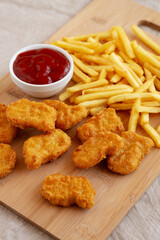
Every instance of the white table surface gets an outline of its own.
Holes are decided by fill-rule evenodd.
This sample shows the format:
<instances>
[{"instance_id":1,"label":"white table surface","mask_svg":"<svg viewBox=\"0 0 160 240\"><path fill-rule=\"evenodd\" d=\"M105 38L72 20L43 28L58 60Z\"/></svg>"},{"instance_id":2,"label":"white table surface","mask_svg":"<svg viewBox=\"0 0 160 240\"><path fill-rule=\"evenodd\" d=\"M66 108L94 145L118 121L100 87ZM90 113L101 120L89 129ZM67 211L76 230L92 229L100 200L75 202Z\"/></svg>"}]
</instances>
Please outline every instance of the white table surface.
<instances>
[{"instance_id":1,"label":"white table surface","mask_svg":"<svg viewBox=\"0 0 160 240\"><path fill-rule=\"evenodd\" d=\"M23 46L35 43L41 43L62 26L88 4L93 0L23 0L0 0L0 78L8 71L8 64L12 54ZM108 240L160 240L160 177L155 180L153 184L116 228ZM49 236L44 233L4 207L0 205L0 240L52 240ZM160 0L135 0L138 2L160 12Z\"/></svg>"}]
</instances>

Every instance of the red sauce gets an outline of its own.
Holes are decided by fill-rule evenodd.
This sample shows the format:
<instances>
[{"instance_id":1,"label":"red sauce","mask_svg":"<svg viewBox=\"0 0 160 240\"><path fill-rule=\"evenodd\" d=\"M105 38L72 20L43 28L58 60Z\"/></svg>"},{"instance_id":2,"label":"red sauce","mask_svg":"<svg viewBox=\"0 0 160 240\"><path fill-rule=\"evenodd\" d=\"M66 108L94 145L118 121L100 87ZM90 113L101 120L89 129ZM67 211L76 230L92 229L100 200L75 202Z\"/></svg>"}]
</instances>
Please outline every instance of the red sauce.
<instances>
[{"instance_id":1,"label":"red sauce","mask_svg":"<svg viewBox=\"0 0 160 240\"><path fill-rule=\"evenodd\" d=\"M14 62L13 66L13 70L16 76L23 81L32 84L40 85L41 84L48 84L59 81L60 80L65 76L66 76L70 69L70 64L67 58L62 54L57 51L45 48L43 49L39 49L27 51L19 54Z\"/></svg>"}]
</instances>

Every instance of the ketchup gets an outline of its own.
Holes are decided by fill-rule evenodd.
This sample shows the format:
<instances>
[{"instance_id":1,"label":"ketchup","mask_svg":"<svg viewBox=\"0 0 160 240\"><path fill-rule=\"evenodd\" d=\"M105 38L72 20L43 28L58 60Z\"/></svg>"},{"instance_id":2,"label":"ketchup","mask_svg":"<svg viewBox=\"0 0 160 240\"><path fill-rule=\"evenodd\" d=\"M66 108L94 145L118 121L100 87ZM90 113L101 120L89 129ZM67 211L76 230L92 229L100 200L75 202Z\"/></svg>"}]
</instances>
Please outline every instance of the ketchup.
<instances>
[{"instance_id":1,"label":"ketchup","mask_svg":"<svg viewBox=\"0 0 160 240\"><path fill-rule=\"evenodd\" d=\"M67 58L62 54L55 50L48 49L46 48L42 48L44 49L40 49L30 50L19 54L14 62L13 66L13 70L16 76L21 80L28 83L33 84L39 85L44 84L48 84L56 82L60 80L64 77L66 76L70 69L70 64Z\"/></svg>"}]
</instances>

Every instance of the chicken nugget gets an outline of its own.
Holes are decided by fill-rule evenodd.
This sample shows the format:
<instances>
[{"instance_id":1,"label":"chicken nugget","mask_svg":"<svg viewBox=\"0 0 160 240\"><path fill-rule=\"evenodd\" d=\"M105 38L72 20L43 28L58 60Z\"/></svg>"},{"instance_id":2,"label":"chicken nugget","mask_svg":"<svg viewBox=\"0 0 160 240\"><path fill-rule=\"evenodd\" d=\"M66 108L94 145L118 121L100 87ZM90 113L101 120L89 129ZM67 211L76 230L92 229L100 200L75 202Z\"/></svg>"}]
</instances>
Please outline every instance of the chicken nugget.
<instances>
[{"instance_id":1,"label":"chicken nugget","mask_svg":"<svg viewBox=\"0 0 160 240\"><path fill-rule=\"evenodd\" d=\"M13 125L22 129L26 128L27 127L32 127L44 132L50 132L54 130L55 128L55 122L57 115L56 110L53 108L45 104L46 103L30 101L26 99L21 99L9 105L6 111L6 114L8 119L12 124Z\"/></svg>"},{"instance_id":2,"label":"chicken nugget","mask_svg":"<svg viewBox=\"0 0 160 240\"><path fill-rule=\"evenodd\" d=\"M115 110L112 108L105 108L96 115L91 118L82 125L77 128L77 137L82 141L80 142L85 142L89 137L93 137L97 135L99 132L103 132L108 131L119 134L119 135L124 131L124 127L122 122L121 121L121 120L116 114Z\"/></svg>"},{"instance_id":3,"label":"chicken nugget","mask_svg":"<svg viewBox=\"0 0 160 240\"><path fill-rule=\"evenodd\" d=\"M54 205L60 205L66 207L75 204L82 208L91 208L94 204L94 200L96 192L95 191L88 179L80 176L81 177L75 177L67 175L68 176L64 176L60 174L54 174L46 177L42 185L41 192L42 196Z\"/></svg>"},{"instance_id":4,"label":"chicken nugget","mask_svg":"<svg viewBox=\"0 0 160 240\"><path fill-rule=\"evenodd\" d=\"M69 136L61 130L60 129L56 129L53 133L36 136L30 138L24 142L23 149L23 155L27 168L31 170L39 168L41 165L49 161L54 161L65 152L68 150L71 144L71 140Z\"/></svg>"},{"instance_id":5,"label":"chicken nugget","mask_svg":"<svg viewBox=\"0 0 160 240\"><path fill-rule=\"evenodd\" d=\"M86 117L88 113L87 114L87 109L84 107L79 105L71 106L68 105L64 103L57 100L44 100L44 104L45 103L50 106L55 108L57 110L57 114L56 127L62 129L62 130L66 130L74 126L80 122Z\"/></svg>"},{"instance_id":6,"label":"chicken nugget","mask_svg":"<svg viewBox=\"0 0 160 240\"><path fill-rule=\"evenodd\" d=\"M6 112L7 106L3 105L5 104L0 104L0 142L3 143L7 144L11 143L14 138L16 137L18 129L9 122L6 116Z\"/></svg>"},{"instance_id":7,"label":"chicken nugget","mask_svg":"<svg viewBox=\"0 0 160 240\"><path fill-rule=\"evenodd\" d=\"M73 153L73 160L76 166L80 168L87 169L96 165L97 164L107 156L105 155L113 155L121 148L122 148L124 143L122 138L118 135L110 132L102 132L93 137L91 137L85 142L76 149Z\"/></svg>"},{"instance_id":8,"label":"chicken nugget","mask_svg":"<svg viewBox=\"0 0 160 240\"><path fill-rule=\"evenodd\" d=\"M124 144L122 148L113 156L108 157L107 162L108 168L112 171L121 174L128 174L136 170L140 164L143 158L150 150L154 145L153 141L150 138L139 135L134 132L130 131L125 131L127 132L123 132L121 136L124 140Z\"/></svg>"},{"instance_id":9,"label":"chicken nugget","mask_svg":"<svg viewBox=\"0 0 160 240\"><path fill-rule=\"evenodd\" d=\"M6 144L0 144L0 178L1 178L7 175L11 172L12 172L15 166L16 160L16 152L12 149L10 145Z\"/></svg>"}]
</instances>

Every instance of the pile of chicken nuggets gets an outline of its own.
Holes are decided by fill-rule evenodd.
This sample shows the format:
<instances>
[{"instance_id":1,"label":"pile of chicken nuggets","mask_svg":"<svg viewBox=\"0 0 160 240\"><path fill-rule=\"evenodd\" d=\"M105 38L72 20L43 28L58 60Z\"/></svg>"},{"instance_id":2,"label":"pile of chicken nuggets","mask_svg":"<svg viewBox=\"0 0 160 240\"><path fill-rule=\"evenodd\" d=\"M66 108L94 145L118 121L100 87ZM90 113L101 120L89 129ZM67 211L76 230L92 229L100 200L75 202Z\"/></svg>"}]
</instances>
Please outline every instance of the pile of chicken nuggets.
<instances>
[{"instance_id":1,"label":"pile of chicken nuggets","mask_svg":"<svg viewBox=\"0 0 160 240\"><path fill-rule=\"evenodd\" d=\"M78 105L74 106L70 106L62 102L55 100L46 100L42 102L36 102L25 99L21 99L7 106L0 104L0 178L4 177L14 169L16 161L16 153L9 144L11 143L16 136L19 129L23 129L29 127L36 128L44 133L40 135L31 137L24 142L23 149L23 156L25 164L29 170L38 169L41 165L50 161L54 161L69 149L71 145L71 138L64 131L74 126L82 121L89 114L85 107ZM150 138L139 135L131 131L125 131L123 124L113 108L106 108L77 128L77 137L82 143L73 151L73 161L76 167L86 169L93 167L105 158L108 168L112 171L119 174L128 174L136 170L143 158L150 150L155 145ZM87 178L81 177L64 176L58 173L46 177L42 185L41 194L54 205L69 206L75 203L82 208L91 208L94 204L95 190Z\"/></svg>"},{"instance_id":2,"label":"pile of chicken nuggets","mask_svg":"<svg viewBox=\"0 0 160 240\"><path fill-rule=\"evenodd\" d=\"M94 166L98 163L105 158L107 159L107 165L110 170L116 173L123 174L128 174L136 170L140 164L143 158L150 150L154 145L153 141L150 138L139 135L134 132L130 131L124 131L124 127L123 124L113 108L105 108L96 115L91 118L84 124L77 128L77 136L83 144L78 147L73 153L73 161L77 167L87 169Z\"/></svg>"}]
</instances>

